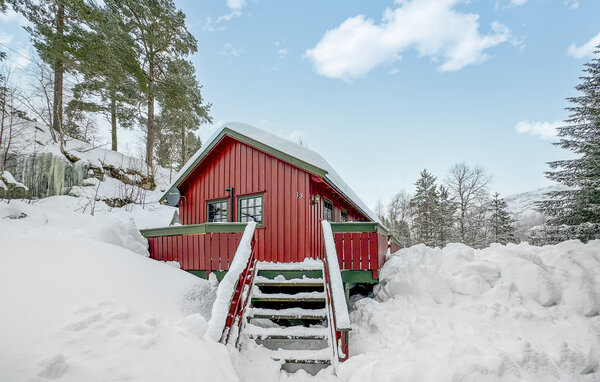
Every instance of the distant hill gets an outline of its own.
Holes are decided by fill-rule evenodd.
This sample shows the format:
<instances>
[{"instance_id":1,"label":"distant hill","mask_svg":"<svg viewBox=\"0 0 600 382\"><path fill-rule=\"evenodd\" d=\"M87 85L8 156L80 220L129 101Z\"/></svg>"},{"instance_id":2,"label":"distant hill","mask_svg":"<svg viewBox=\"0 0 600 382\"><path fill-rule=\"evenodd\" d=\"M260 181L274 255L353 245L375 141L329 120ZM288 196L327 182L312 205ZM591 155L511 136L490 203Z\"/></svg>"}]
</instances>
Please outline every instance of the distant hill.
<instances>
[{"instance_id":1,"label":"distant hill","mask_svg":"<svg viewBox=\"0 0 600 382\"><path fill-rule=\"evenodd\" d=\"M549 186L526 192L510 195L504 198L507 204L509 211L516 215L528 215L534 213L540 214L536 209L535 202L548 199L546 195L548 192L566 190L568 187L558 184Z\"/></svg>"}]
</instances>

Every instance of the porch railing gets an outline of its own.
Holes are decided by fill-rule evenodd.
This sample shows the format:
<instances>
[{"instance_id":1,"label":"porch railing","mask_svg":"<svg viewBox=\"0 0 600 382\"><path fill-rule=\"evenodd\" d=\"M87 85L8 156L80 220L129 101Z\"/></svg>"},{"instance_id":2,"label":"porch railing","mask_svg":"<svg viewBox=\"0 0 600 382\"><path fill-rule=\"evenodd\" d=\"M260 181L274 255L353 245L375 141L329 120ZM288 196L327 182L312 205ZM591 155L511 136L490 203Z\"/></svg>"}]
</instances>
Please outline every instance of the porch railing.
<instances>
[{"instance_id":1,"label":"porch railing","mask_svg":"<svg viewBox=\"0 0 600 382\"><path fill-rule=\"evenodd\" d=\"M198 270L206 271L207 276L211 271L225 271L229 269L247 223L203 223L205 224L185 225L141 230L142 235L148 238L150 257L160 261L178 261L184 270Z\"/></svg>"}]
</instances>

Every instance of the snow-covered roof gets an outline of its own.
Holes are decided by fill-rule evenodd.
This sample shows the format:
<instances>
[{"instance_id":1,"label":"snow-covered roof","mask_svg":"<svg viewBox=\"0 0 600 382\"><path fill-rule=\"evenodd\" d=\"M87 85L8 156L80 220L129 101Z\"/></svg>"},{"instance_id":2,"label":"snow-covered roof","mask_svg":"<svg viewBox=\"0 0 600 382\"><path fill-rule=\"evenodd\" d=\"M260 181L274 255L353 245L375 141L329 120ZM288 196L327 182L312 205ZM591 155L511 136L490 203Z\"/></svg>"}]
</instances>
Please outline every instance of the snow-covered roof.
<instances>
[{"instance_id":1,"label":"snow-covered roof","mask_svg":"<svg viewBox=\"0 0 600 382\"><path fill-rule=\"evenodd\" d=\"M362 212L373 221L382 224L377 216L358 196L343 180L328 162L320 155L314 151L299 145L289 140L284 138L260 129L243 123L232 122L225 124L211 136L207 142L190 159L183 167L176 176L174 181L167 190L180 184L197 164L227 132L233 132L265 145L286 156L292 157L308 165L307 167L313 167L320 171L324 180L342 194Z\"/></svg>"}]
</instances>

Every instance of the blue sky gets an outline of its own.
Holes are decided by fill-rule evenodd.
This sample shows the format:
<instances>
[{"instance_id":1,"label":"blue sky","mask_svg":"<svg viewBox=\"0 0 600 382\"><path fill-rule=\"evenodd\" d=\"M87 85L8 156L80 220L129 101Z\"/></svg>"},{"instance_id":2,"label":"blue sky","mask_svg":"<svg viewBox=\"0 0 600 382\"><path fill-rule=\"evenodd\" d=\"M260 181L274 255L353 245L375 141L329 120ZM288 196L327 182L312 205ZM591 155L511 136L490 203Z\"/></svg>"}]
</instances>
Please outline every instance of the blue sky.
<instances>
[{"instance_id":1,"label":"blue sky","mask_svg":"<svg viewBox=\"0 0 600 382\"><path fill-rule=\"evenodd\" d=\"M600 43L600 0L440 0L372 1L176 0L176 5L185 11L189 28L198 40L199 52L192 57L206 100L213 104L212 113L216 126L226 121L245 122L297 140L299 136L308 147L321 153L371 207L380 199L386 200L402 188L412 193L419 172L426 167L442 180L451 164L464 161L482 166L495 176L491 189L506 195L549 185L543 174L547 161L566 157L570 154L552 145L554 128L565 117L566 97L572 96L584 63L591 57L592 46ZM0 40L17 49L25 49L28 37L18 29L17 17L0 17ZM140 141L135 134L122 134L131 151ZM206 139L215 128L205 125L199 134Z\"/></svg>"}]
</instances>

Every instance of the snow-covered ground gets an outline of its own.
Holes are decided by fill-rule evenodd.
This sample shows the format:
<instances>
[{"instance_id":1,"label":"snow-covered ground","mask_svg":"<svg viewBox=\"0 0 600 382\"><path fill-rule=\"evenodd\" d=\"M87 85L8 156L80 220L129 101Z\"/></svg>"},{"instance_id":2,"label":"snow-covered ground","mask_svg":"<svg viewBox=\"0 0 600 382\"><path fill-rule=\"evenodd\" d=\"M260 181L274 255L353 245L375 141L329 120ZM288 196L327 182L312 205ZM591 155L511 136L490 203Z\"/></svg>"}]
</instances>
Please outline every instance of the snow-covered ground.
<instances>
[{"instance_id":1,"label":"snow-covered ground","mask_svg":"<svg viewBox=\"0 0 600 382\"><path fill-rule=\"evenodd\" d=\"M56 196L29 203L18 200L0 203L0 381L113 381L117 380L148 381L242 380L285 381L325 380L332 381L600 381L600 240L588 243L566 242L555 246L535 247L526 244L490 247L479 251L454 243L441 250L417 246L394 253L382 270L374 298L355 299L351 307L351 358L339 367L336 376L330 367L314 377L302 372L287 376L257 348L240 353L215 342L206 332L216 293L216 283L202 280L172 266L147 259L147 244L137 228L167 225L174 210L154 203L142 207L111 208L99 201L92 217L85 197Z\"/></svg>"},{"instance_id":2,"label":"snow-covered ground","mask_svg":"<svg viewBox=\"0 0 600 382\"><path fill-rule=\"evenodd\" d=\"M397 252L384 266L375 299L366 298L355 302L351 317L353 324L351 340L352 357L342 367L339 374L341 380L360 381L600 381L600 240L584 244L573 241L539 248L525 244L502 246L497 244L479 251L459 244L451 244L443 249L433 249L420 245Z\"/></svg>"},{"instance_id":3,"label":"snow-covered ground","mask_svg":"<svg viewBox=\"0 0 600 382\"><path fill-rule=\"evenodd\" d=\"M200 376L210 380L238 380L225 347L205 337L216 286L176 268L147 258L147 243L131 220L116 216L94 216L73 212L67 196L50 198L31 205L15 200L8 204L0 202L0 361L0 381L58 380L65 381L180 381L195 380Z\"/></svg>"}]
</instances>

